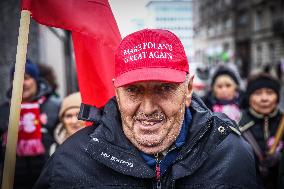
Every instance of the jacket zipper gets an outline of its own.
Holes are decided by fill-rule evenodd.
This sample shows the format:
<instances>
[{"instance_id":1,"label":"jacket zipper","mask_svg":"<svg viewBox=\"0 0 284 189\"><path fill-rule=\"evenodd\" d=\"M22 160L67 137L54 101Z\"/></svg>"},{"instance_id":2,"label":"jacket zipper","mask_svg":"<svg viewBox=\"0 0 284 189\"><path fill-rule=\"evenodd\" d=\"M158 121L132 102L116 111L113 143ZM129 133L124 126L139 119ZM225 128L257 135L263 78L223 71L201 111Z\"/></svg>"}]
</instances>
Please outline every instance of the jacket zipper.
<instances>
[{"instance_id":1,"label":"jacket zipper","mask_svg":"<svg viewBox=\"0 0 284 189\"><path fill-rule=\"evenodd\" d=\"M156 177L156 189L161 189L161 171L160 166L161 160L159 160L159 155L158 152L155 156L156 160L156 165L155 169Z\"/></svg>"}]
</instances>

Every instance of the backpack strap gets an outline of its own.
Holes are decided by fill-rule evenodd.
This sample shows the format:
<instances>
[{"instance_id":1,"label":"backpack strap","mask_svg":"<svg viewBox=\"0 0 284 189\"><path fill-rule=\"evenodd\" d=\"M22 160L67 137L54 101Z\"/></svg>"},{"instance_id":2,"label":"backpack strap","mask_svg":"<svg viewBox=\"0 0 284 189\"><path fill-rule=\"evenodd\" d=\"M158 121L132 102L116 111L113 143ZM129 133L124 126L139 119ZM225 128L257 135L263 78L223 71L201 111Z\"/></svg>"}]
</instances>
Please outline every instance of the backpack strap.
<instances>
[{"instance_id":1,"label":"backpack strap","mask_svg":"<svg viewBox=\"0 0 284 189\"><path fill-rule=\"evenodd\" d=\"M253 121L251 121L249 122L244 125L239 127L239 130L242 132L244 132L254 125L256 123Z\"/></svg>"},{"instance_id":2,"label":"backpack strap","mask_svg":"<svg viewBox=\"0 0 284 189\"><path fill-rule=\"evenodd\" d=\"M248 130L246 130L246 131L242 133L242 135L248 142L252 147L259 160L262 161L264 158L263 152L262 151L254 137L252 133Z\"/></svg>"}]
</instances>

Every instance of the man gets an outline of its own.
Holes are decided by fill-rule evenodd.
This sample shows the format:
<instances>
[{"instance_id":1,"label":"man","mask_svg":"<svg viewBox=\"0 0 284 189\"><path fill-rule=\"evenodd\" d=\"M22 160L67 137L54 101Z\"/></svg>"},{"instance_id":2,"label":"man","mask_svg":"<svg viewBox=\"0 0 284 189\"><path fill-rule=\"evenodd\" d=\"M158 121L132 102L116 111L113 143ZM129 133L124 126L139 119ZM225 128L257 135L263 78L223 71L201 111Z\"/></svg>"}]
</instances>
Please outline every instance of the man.
<instances>
[{"instance_id":1,"label":"man","mask_svg":"<svg viewBox=\"0 0 284 189\"><path fill-rule=\"evenodd\" d=\"M48 162L34 189L55 188L146 188L257 188L254 158L251 150L246 142L240 137L235 125L228 119L212 114L192 91L193 77L188 74L188 64L184 49L179 39L172 33L166 30L146 29L131 34L123 39L117 50L115 60L115 73L114 84L116 92L116 98L111 99L104 108L100 119L92 126L81 130L67 140L54 154Z\"/></svg>"},{"instance_id":2,"label":"man","mask_svg":"<svg viewBox=\"0 0 284 189\"><path fill-rule=\"evenodd\" d=\"M19 130L17 147L16 151L17 155L16 163L14 188L26 188L30 189L32 187L39 176L43 166L50 154L48 154L50 145L54 142L53 135L53 131L58 121L58 114L60 105L60 101L51 95L52 90L45 82L40 79L38 66L27 59L25 66L25 71L23 87L22 99L20 117ZM10 106L10 102L9 100L0 105L0 123L1 145L5 146L8 127L8 122ZM1 164L3 164L4 156L4 149L1 158ZM14 72L14 67L11 70L11 82ZM8 97L11 97L11 90L9 90Z\"/></svg>"}]
</instances>

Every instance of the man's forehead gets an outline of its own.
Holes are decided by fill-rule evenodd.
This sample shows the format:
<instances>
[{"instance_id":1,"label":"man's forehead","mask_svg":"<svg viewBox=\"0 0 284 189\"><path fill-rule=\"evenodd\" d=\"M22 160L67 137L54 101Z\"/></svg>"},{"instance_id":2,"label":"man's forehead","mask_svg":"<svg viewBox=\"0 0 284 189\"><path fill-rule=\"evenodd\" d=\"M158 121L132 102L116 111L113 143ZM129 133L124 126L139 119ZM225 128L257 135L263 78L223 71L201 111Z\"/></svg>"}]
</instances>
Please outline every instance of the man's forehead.
<instances>
[{"instance_id":1,"label":"man's forehead","mask_svg":"<svg viewBox=\"0 0 284 189\"><path fill-rule=\"evenodd\" d=\"M125 86L120 86L122 87L137 86L155 86L167 84L176 85L180 85L184 82L178 82L180 83L175 82L159 81L138 81L140 82L136 82L124 85Z\"/></svg>"}]
</instances>

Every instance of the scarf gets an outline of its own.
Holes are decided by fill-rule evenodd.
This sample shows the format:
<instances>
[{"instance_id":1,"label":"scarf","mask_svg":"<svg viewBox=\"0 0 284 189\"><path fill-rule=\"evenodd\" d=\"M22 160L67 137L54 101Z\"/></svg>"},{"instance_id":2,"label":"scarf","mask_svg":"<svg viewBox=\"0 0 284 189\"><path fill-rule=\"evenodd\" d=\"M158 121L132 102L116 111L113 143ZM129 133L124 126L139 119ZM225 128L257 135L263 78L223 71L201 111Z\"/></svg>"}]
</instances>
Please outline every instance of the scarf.
<instances>
[{"instance_id":1,"label":"scarf","mask_svg":"<svg viewBox=\"0 0 284 189\"><path fill-rule=\"evenodd\" d=\"M235 98L231 100L219 100L215 99L215 102L212 107L212 111L215 112L220 112L225 114L231 119L237 122L237 124L240 120L241 116L241 111L239 107L238 98L237 96L236 98Z\"/></svg>"},{"instance_id":2,"label":"scarf","mask_svg":"<svg viewBox=\"0 0 284 189\"><path fill-rule=\"evenodd\" d=\"M40 104L42 104L45 100L45 98L42 98L38 100L33 102L22 102L21 104L20 119L18 135L17 149L16 150L17 155L22 157L29 156L34 156L41 155L45 153L45 149L42 142L42 135L41 130L42 124L40 120ZM4 135L4 139L3 142L5 146L7 142L7 131Z\"/></svg>"}]
</instances>

